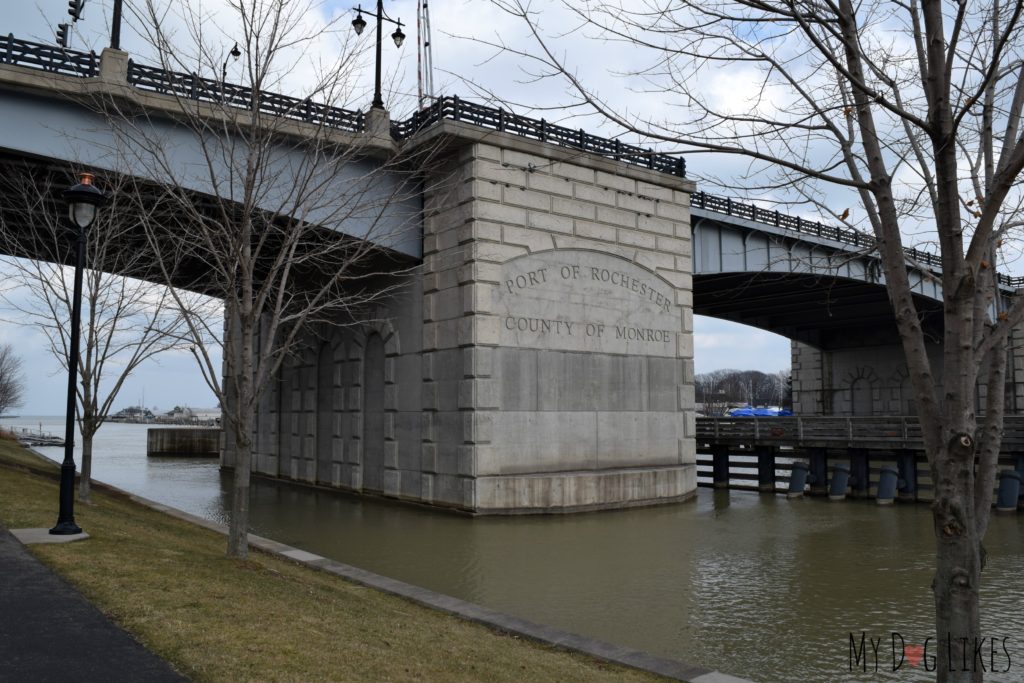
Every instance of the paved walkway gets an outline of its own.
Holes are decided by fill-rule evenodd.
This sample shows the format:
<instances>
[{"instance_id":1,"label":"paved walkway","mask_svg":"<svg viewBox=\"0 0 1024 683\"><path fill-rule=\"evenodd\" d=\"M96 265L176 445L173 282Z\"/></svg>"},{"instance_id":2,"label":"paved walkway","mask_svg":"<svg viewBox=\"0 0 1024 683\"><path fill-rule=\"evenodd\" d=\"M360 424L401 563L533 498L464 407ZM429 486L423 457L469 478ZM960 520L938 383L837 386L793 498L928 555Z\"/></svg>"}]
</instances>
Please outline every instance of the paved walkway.
<instances>
[{"instance_id":1,"label":"paved walkway","mask_svg":"<svg viewBox=\"0 0 1024 683\"><path fill-rule=\"evenodd\" d=\"M184 683L188 680L114 624L76 590L33 557L9 531L0 526L0 682L63 683L82 681L169 683Z\"/></svg>"}]
</instances>

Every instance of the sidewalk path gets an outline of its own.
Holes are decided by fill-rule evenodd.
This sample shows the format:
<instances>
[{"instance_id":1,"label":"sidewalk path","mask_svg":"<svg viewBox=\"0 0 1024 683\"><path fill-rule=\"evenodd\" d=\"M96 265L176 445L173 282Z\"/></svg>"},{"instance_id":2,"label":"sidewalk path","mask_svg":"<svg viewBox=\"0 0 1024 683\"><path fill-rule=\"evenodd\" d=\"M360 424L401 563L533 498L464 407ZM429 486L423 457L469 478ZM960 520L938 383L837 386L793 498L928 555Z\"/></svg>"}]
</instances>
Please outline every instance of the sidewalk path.
<instances>
[{"instance_id":1,"label":"sidewalk path","mask_svg":"<svg viewBox=\"0 0 1024 683\"><path fill-rule=\"evenodd\" d=\"M107 618L75 589L33 557L9 531L0 526L0 683L29 682L35 683L83 681L169 683L186 683L188 679L175 672L171 667Z\"/></svg>"}]
</instances>

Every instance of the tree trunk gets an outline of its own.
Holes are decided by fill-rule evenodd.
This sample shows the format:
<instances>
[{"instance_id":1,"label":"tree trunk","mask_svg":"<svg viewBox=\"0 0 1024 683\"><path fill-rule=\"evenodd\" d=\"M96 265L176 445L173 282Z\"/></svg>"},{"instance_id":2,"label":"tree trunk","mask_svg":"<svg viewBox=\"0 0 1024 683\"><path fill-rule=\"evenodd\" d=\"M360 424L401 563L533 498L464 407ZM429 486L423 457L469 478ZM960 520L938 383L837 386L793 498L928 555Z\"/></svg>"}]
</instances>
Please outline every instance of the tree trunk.
<instances>
[{"instance_id":1,"label":"tree trunk","mask_svg":"<svg viewBox=\"0 0 1024 683\"><path fill-rule=\"evenodd\" d=\"M235 362L229 364L225 386L230 388L223 409L231 412L232 418L228 423L233 425L235 440L235 454L232 505L227 552L227 556L244 559L248 556L248 539L251 463L253 442L252 438L254 418L253 382L254 368L253 324L251 315L241 316L226 310L226 338L224 346L225 351ZM250 293L247 298L243 298L240 307L246 315L252 310L246 304L252 300ZM251 286L244 289L251 293Z\"/></svg>"},{"instance_id":2,"label":"tree trunk","mask_svg":"<svg viewBox=\"0 0 1024 683\"><path fill-rule=\"evenodd\" d=\"M244 559L248 557L248 527L250 499L250 480L252 449L250 416L241 410L235 432L235 457L231 514L227 553L229 557Z\"/></svg>"},{"instance_id":3,"label":"tree trunk","mask_svg":"<svg viewBox=\"0 0 1024 683\"><path fill-rule=\"evenodd\" d=\"M936 572L932 585L935 601L938 654L936 664L937 681L941 683L973 683L982 681L983 664L975 659L975 649L984 654L988 647L981 641L979 594L981 567L981 546L976 529L973 501L974 485L974 444L972 435L959 434L947 444L945 452L932 459L932 474L935 485L935 501L932 507L936 540Z\"/></svg>"},{"instance_id":4,"label":"tree trunk","mask_svg":"<svg viewBox=\"0 0 1024 683\"><path fill-rule=\"evenodd\" d=\"M91 469L94 432L87 430L83 430L82 437L82 452L80 468L80 473L78 497L81 502L87 503L91 502Z\"/></svg>"}]
</instances>

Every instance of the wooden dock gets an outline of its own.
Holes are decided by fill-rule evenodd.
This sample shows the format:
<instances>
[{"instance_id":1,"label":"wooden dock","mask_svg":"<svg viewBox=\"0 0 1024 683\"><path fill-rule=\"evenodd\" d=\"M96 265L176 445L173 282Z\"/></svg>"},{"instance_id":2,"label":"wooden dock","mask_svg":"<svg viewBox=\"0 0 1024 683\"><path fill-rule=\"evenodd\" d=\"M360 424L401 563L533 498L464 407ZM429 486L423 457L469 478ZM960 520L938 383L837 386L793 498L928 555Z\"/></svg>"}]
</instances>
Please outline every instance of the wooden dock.
<instances>
[{"instance_id":1,"label":"wooden dock","mask_svg":"<svg viewBox=\"0 0 1024 683\"><path fill-rule=\"evenodd\" d=\"M31 447L63 447L66 441L61 437L46 433L41 430L33 430L22 427L12 427L7 430L15 437L17 441L23 445Z\"/></svg>"},{"instance_id":2,"label":"wooden dock","mask_svg":"<svg viewBox=\"0 0 1024 683\"><path fill-rule=\"evenodd\" d=\"M787 492L793 461L808 462L812 478L808 491L812 495L825 495L834 464L848 465L852 476L849 495L854 498L875 498L879 475L883 467L897 468L901 484L898 493L899 500L931 502L933 488L930 469L924 451L920 425L916 417L702 417L696 418L698 485L768 492ZM997 468L1024 471L1024 416L1009 416L1005 419L1003 447Z\"/></svg>"}]
</instances>

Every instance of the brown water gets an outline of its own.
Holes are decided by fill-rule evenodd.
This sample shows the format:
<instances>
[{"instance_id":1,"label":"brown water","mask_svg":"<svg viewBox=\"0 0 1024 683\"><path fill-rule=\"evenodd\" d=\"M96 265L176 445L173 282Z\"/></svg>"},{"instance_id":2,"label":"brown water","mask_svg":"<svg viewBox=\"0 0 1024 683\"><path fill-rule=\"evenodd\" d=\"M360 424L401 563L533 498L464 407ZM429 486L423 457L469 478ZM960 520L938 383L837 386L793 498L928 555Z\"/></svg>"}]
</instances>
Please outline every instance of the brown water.
<instances>
[{"instance_id":1,"label":"brown water","mask_svg":"<svg viewBox=\"0 0 1024 683\"><path fill-rule=\"evenodd\" d=\"M253 528L259 534L332 558L538 622L764 682L933 680L935 675L905 663L893 673L891 634L896 631L908 646L923 644L932 623L931 580L934 548L929 510L925 505L878 506L872 502L829 503L818 499L789 500L775 495L700 489L696 501L667 507L565 516L472 518L257 479L252 492ZM94 467L97 478L211 519L225 520L226 484L213 461L146 460L143 453L145 427L113 424ZM1024 681L1024 516L994 517L986 542L991 556L983 578L984 635L997 638L995 656L985 646L985 666L1010 671L986 676L991 681ZM851 672L850 633L859 641L862 632L881 641L877 673L872 652Z\"/></svg>"}]
</instances>

